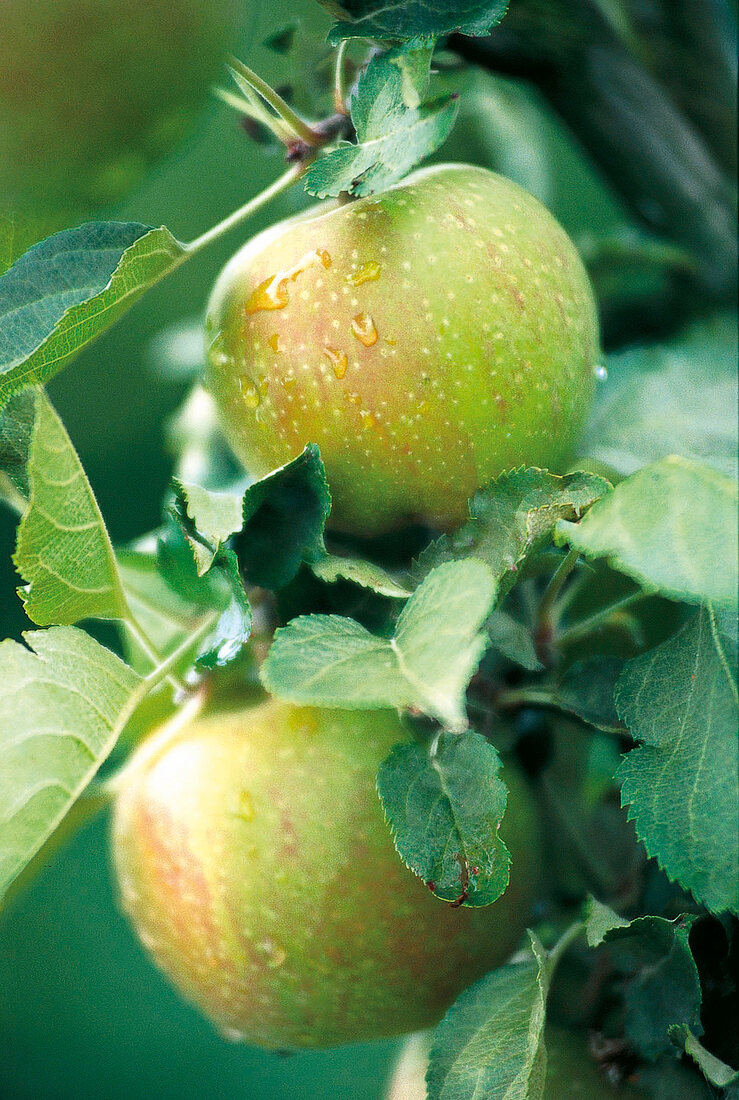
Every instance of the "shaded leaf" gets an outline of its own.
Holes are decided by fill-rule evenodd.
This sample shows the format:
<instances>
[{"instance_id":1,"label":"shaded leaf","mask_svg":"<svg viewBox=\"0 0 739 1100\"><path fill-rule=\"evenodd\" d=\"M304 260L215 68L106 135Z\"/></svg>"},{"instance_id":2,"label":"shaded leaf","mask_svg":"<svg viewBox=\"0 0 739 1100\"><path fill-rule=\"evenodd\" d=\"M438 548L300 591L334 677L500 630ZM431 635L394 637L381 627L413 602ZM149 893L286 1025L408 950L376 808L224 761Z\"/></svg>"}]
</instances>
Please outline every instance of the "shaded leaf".
<instances>
[{"instance_id":1,"label":"shaded leaf","mask_svg":"<svg viewBox=\"0 0 739 1100\"><path fill-rule=\"evenodd\" d=\"M739 780L736 623L732 616L719 617L709 608L699 611L675 636L653 650L628 662L618 683L616 698L618 713L641 744L626 755L616 775L622 785L622 800L649 855L656 858L669 877L679 882L712 911L739 910L739 822L735 811L739 800Z\"/></svg>"},{"instance_id":2,"label":"shaded leaf","mask_svg":"<svg viewBox=\"0 0 739 1100\"><path fill-rule=\"evenodd\" d=\"M625 1031L631 1045L650 1061L672 1048L672 1034L675 1027L686 1027L702 1032L700 1019L701 989L699 973L689 945L690 928L697 917L687 914L672 921L653 916L640 917L627 924L615 927L606 933L605 939L624 971L631 974L625 993Z\"/></svg>"},{"instance_id":3,"label":"shaded leaf","mask_svg":"<svg viewBox=\"0 0 739 1100\"><path fill-rule=\"evenodd\" d=\"M538 671L543 667L537 656L533 637L527 626L497 607L488 618L486 626L492 647L509 660L530 671Z\"/></svg>"},{"instance_id":4,"label":"shaded leaf","mask_svg":"<svg viewBox=\"0 0 739 1100\"><path fill-rule=\"evenodd\" d=\"M25 510L29 491L27 466L35 415L36 391L30 388L14 396L0 410L0 500L4 500L14 509L21 512Z\"/></svg>"},{"instance_id":5,"label":"shaded leaf","mask_svg":"<svg viewBox=\"0 0 739 1100\"><path fill-rule=\"evenodd\" d=\"M487 740L475 732L469 731L462 734L442 734L435 752L430 754L427 747L414 742L397 745L379 768L377 787L396 847L403 860L426 884L433 893L444 901L471 906L491 905L504 892L509 880L510 855L498 832L507 802L507 789L498 774L501 764L497 751Z\"/></svg>"},{"instance_id":6,"label":"shaded leaf","mask_svg":"<svg viewBox=\"0 0 739 1100\"><path fill-rule=\"evenodd\" d=\"M241 571L251 583L275 590L283 587L293 579L303 561L310 563L324 556L323 532L331 507L331 499L318 447L310 443L299 457L246 488L243 502L243 525L235 545Z\"/></svg>"},{"instance_id":7,"label":"shaded leaf","mask_svg":"<svg viewBox=\"0 0 739 1100\"><path fill-rule=\"evenodd\" d=\"M237 657L249 637L251 629L251 610L241 579L235 554L230 550L218 548L205 572L199 572L191 545L182 528L173 518L163 529L157 542L156 557L157 568L166 584L170 586L180 601L189 602L194 609L200 609L199 621L213 620L213 628L201 636L195 655L199 666L209 668L228 664Z\"/></svg>"},{"instance_id":8,"label":"shaded leaf","mask_svg":"<svg viewBox=\"0 0 739 1100\"><path fill-rule=\"evenodd\" d=\"M72 627L57 627L24 635L29 648L8 639L0 643L0 896L51 834L108 755L127 720L146 691L146 684L135 672L82 631Z\"/></svg>"},{"instance_id":9,"label":"shaded leaf","mask_svg":"<svg viewBox=\"0 0 739 1100\"><path fill-rule=\"evenodd\" d=\"M393 638L375 637L353 620L337 616L313 615L296 618L285 628L278 630L261 673L267 690L290 702L350 709L411 706L437 719L452 729L465 729L464 694L487 643L480 630L495 595L495 584L489 571L479 560L447 564L432 572L408 601L400 615Z\"/></svg>"},{"instance_id":10,"label":"shaded leaf","mask_svg":"<svg viewBox=\"0 0 739 1100\"><path fill-rule=\"evenodd\" d=\"M561 520L556 529L557 542L568 543L587 557L605 557L611 566L633 578L642 586L688 602L711 602L726 606L736 605L738 584L737 514L737 483L712 469L672 455L632 475L594 505L580 523Z\"/></svg>"},{"instance_id":11,"label":"shaded leaf","mask_svg":"<svg viewBox=\"0 0 739 1100\"><path fill-rule=\"evenodd\" d=\"M613 657L597 657L578 662L568 669L554 693L555 704L561 709L606 732L625 732L625 727L619 719L615 703L615 688L623 667L623 660Z\"/></svg>"},{"instance_id":12,"label":"shaded leaf","mask_svg":"<svg viewBox=\"0 0 739 1100\"><path fill-rule=\"evenodd\" d=\"M184 260L187 251L165 228L155 229L136 223L95 222L57 233L31 248L0 278L0 406L18 389L53 378L74 355L114 323L148 288Z\"/></svg>"}]
</instances>

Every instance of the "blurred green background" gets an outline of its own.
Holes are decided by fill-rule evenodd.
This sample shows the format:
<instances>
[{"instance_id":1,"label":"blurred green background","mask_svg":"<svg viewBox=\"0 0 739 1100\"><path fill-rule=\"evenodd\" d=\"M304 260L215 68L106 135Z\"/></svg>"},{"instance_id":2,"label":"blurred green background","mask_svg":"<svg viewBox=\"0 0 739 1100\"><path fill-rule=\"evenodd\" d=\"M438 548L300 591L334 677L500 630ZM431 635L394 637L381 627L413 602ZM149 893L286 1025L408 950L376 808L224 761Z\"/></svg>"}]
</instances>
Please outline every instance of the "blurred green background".
<instances>
[{"instance_id":1,"label":"blurred green background","mask_svg":"<svg viewBox=\"0 0 739 1100\"><path fill-rule=\"evenodd\" d=\"M0 1099L5 1100L116 1100L141 1097L178 1098L292 1097L373 1100L381 1096L397 1045L389 1043L283 1057L226 1044L194 1010L180 1000L146 957L116 909L107 858L105 820L87 826L0 915ZM169 325L201 317L210 287L220 267L245 237L308 201L298 189L165 280L51 385L50 393L81 456L115 542L124 542L156 526L171 464L164 443L164 424L185 396L187 379L161 371L151 341ZM532 93L486 76L472 81L464 93L459 127L438 159L470 160L501 169L540 195L573 234L605 232L622 220L619 208ZM105 215L168 227L183 241L198 235L266 186L281 170L280 154L248 141L234 112L212 99L188 143L159 167L126 203ZM330 21L312 0L287 5L273 2L250 6L232 50L275 86L289 77L289 63L263 46L264 39L289 19L324 32ZM18 580L13 573L14 517L0 509L0 635L17 637L28 625L14 590Z\"/></svg>"}]
</instances>

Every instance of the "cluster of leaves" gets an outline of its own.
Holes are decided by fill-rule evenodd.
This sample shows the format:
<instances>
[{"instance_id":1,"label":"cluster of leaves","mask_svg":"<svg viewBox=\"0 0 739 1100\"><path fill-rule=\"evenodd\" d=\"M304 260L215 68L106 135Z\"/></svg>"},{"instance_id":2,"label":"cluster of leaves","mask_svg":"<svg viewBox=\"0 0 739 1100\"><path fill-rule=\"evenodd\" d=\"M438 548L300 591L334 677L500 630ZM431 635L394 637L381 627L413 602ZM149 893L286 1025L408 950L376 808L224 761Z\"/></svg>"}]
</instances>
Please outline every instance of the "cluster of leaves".
<instances>
[{"instance_id":1,"label":"cluster of leaves","mask_svg":"<svg viewBox=\"0 0 739 1100\"><path fill-rule=\"evenodd\" d=\"M617 383L593 416L579 471L562 478L538 469L510 470L475 494L463 529L430 542L420 536L414 558L326 534L331 498L317 447L251 485L173 483L162 528L133 547L114 548L79 458L42 386L158 281L198 251L205 239L182 245L165 228L98 222L55 235L15 260L16 227L6 218L0 231L0 347L0 495L21 513L15 559L27 615L40 628L0 646L0 895L24 871L73 807L95 802L94 778L118 743L127 747L175 708L194 683L206 676L230 676L245 687L257 677L245 647L257 612L278 627L259 675L268 691L295 703L346 709L398 707L416 719L416 738L396 747L379 770L378 790L399 855L443 902L484 907L502 895L509 877L501 754L513 749L534 775L557 834L566 834L578 873L554 863L544 920L522 953L464 993L434 1034L428 1080L430 1097L542 1096L546 1073L544 1021L557 1010L555 973L582 939L587 979L602 972L602 992L586 1023L618 1038L653 1095L684 1074L696 1096L702 1079L684 1068L690 1058L713 1087L737 1089L737 1075L701 1041L703 984L690 933L706 921L730 938L739 912L737 702L736 448L731 335L725 325L696 329L670 348L633 350L609 363ZM350 115L357 141L340 143L308 168L305 185L314 195L365 194L394 182L443 142L455 120L455 99L427 100L435 39L451 33L484 34L505 14L500 1L465 6L346 3L331 40L374 40L352 92ZM118 625L121 658L77 624L89 619ZM700 377L702 416L684 414ZM593 899L580 914L584 893L593 891L628 917ZM610 996L621 1005L615 1023L602 1006ZM627 815L655 871L625 827ZM617 853L610 865L602 847L612 841ZM649 1065L660 1068L657 1084L649 1086ZM626 814L611 806L617 788Z\"/></svg>"}]
</instances>

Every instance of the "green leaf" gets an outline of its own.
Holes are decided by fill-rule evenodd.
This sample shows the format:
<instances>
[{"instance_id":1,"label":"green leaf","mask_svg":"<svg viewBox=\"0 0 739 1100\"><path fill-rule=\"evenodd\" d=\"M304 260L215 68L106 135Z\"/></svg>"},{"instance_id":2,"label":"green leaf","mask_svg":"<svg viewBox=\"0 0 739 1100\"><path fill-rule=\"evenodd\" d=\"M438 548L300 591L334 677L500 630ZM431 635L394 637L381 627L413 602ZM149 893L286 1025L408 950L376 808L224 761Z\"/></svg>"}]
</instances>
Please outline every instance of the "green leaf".
<instances>
[{"instance_id":1,"label":"green leaf","mask_svg":"<svg viewBox=\"0 0 739 1100\"><path fill-rule=\"evenodd\" d=\"M732 616L719 617L709 608L700 610L676 635L652 651L627 662L618 684L616 698L618 713L641 744L626 755L616 776L622 783L622 800L649 855L656 858L669 877L677 881L714 912L739 911L739 824L736 809L739 799L739 782L736 623Z\"/></svg>"},{"instance_id":2,"label":"green leaf","mask_svg":"<svg viewBox=\"0 0 739 1100\"><path fill-rule=\"evenodd\" d=\"M417 571L422 575L429 569L445 561L474 557L485 561L501 584L503 592L510 587L525 560L551 539L553 530L559 520L579 518L593 503L610 491L610 483L596 475L580 472L561 477L536 468L522 468L504 474L476 492L470 502L470 520L454 534L442 536L418 558Z\"/></svg>"},{"instance_id":3,"label":"green leaf","mask_svg":"<svg viewBox=\"0 0 739 1100\"><path fill-rule=\"evenodd\" d=\"M328 584L334 583L340 579L348 581L387 597L405 599L411 595L411 590L400 583L384 569L374 563L364 559L343 557L328 554L311 563L311 568L316 577Z\"/></svg>"},{"instance_id":4,"label":"green leaf","mask_svg":"<svg viewBox=\"0 0 739 1100\"><path fill-rule=\"evenodd\" d=\"M719 1088L727 1088L739 1083L739 1071L735 1070L712 1054L703 1046L693 1032L685 1024L673 1029L671 1034L674 1041L679 1040L682 1044L687 1054L689 1054L709 1082Z\"/></svg>"},{"instance_id":5,"label":"green leaf","mask_svg":"<svg viewBox=\"0 0 739 1100\"><path fill-rule=\"evenodd\" d=\"M398 744L380 767L377 779L378 790L397 850L408 867L416 873L436 896L455 905L480 906L489 905L502 895L509 882L510 855L498 832L507 802L507 789L498 774L501 764L497 751L487 740L475 732L469 731L462 734L441 734L435 752L417 743Z\"/></svg>"},{"instance_id":6,"label":"green leaf","mask_svg":"<svg viewBox=\"0 0 739 1100\"><path fill-rule=\"evenodd\" d=\"M146 689L145 682L125 664L82 631L70 626L26 633L27 647L8 639L0 643L0 896L43 844L96 773Z\"/></svg>"},{"instance_id":7,"label":"green leaf","mask_svg":"<svg viewBox=\"0 0 739 1100\"><path fill-rule=\"evenodd\" d=\"M427 1080L429 1100L470 1100L474 1097L504 1097L508 1100L542 1100L546 1073L546 1054L543 1038L546 1004L550 976L547 955L534 935L530 933L531 945L506 965L491 973L466 990L457 1000L434 1032Z\"/></svg>"},{"instance_id":8,"label":"green leaf","mask_svg":"<svg viewBox=\"0 0 739 1100\"><path fill-rule=\"evenodd\" d=\"M345 15L349 21L341 21L333 27L329 35L330 41L335 44L345 38L364 38L395 40L445 36L457 31L467 35L484 36L501 21L507 9L508 0L467 0L461 3L449 3L442 0L411 4L398 0L388 3L383 0L345 0L340 4L333 0L319 0L333 15Z\"/></svg>"},{"instance_id":9,"label":"green leaf","mask_svg":"<svg viewBox=\"0 0 739 1100\"><path fill-rule=\"evenodd\" d=\"M632 475L594 505L579 524L560 520L556 530L557 542L568 543L587 557L605 557L611 566L633 578L644 587L687 602L710 602L724 606L735 606L739 582L737 572L737 483L711 469L672 455Z\"/></svg>"},{"instance_id":10,"label":"green leaf","mask_svg":"<svg viewBox=\"0 0 739 1100\"><path fill-rule=\"evenodd\" d=\"M628 927L630 922L617 914L608 906L591 896L587 901L585 913L585 933L589 947L599 947L605 940L608 934L618 928Z\"/></svg>"},{"instance_id":11,"label":"green leaf","mask_svg":"<svg viewBox=\"0 0 739 1100\"><path fill-rule=\"evenodd\" d=\"M733 316L728 323L695 326L672 344L632 349L608 359L609 381L602 389L581 451L624 475L630 475L647 464L671 454L678 454L709 465L726 474L736 476L739 445L737 438L736 325ZM694 398L699 390L700 400Z\"/></svg>"},{"instance_id":12,"label":"green leaf","mask_svg":"<svg viewBox=\"0 0 739 1100\"><path fill-rule=\"evenodd\" d=\"M42 391L38 391L28 464L29 502L20 524L14 561L19 572L29 584L23 595L26 614L38 625L70 625L87 618L126 618L126 604L119 578L114 554L103 519L80 461L61 421Z\"/></svg>"},{"instance_id":13,"label":"green leaf","mask_svg":"<svg viewBox=\"0 0 739 1100\"><path fill-rule=\"evenodd\" d=\"M323 531L331 508L331 499L319 450L315 444L309 444L297 458L247 488L243 499L243 524L235 544L240 567L245 577L253 584L275 590L283 587L295 577L302 562L312 563L324 555Z\"/></svg>"},{"instance_id":14,"label":"green leaf","mask_svg":"<svg viewBox=\"0 0 739 1100\"><path fill-rule=\"evenodd\" d=\"M89 223L78 228L62 231L29 249L0 279L0 407L17 390L32 384L48 382L81 349L113 324L147 289L182 262L188 252L165 228L152 229L138 223Z\"/></svg>"},{"instance_id":15,"label":"green leaf","mask_svg":"<svg viewBox=\"0 0 739 1100\"><path fill-rule=\"evenodd\" d=\"M266 689L281 698L296 703L352 709L391 707L415 708L455 730L465 729L464 694L487 643L480 630L495 596L495 584L489 570L478 560L447 564L432 572L410 598L399 616L394 636L388 639L374 636L353 620L337 616L311 615L294 619L287 627L277 631L261 673Z\"/></svg>"},{"instance_id":16,"label":"green leaf","mask_svg":"<svg viewBox=\"0 0 739 1100\"><path fill-rule=\"evenodd\" d=\"M411 48L398 48L373 57L362 75L351 105L351 114L357 137L357 144L344 143L315 162L304 176L306 191L319 197L336 196L343 192L357 196L368 195L386 188L398 180L445 141L454 125L458 108L457 102L449 98L421 105L428 85L432 47L417 45Z\"/></svg>"},{"instance_id":17,"label":"green leaf","mask_svg":"<svg viewBox=\"0 0 739 1100\"><path fill-rule=\"evenodd\" d=\"M174 478L173 485L179 505L179 514L183 520L183 529L193 552L198 574L203 575L211 566L219 550L233 534L241 531L243 524L243 508L244 492L216 492Z\"/></svg>"}]
</instances>

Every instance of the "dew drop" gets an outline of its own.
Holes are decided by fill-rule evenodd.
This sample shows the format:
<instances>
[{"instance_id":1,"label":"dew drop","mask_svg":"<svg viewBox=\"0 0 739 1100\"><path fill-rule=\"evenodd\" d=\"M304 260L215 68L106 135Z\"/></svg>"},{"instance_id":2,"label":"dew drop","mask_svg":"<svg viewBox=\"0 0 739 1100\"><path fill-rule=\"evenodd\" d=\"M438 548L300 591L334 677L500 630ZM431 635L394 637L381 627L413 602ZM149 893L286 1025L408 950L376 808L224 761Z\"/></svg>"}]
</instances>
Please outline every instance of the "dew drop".
<instances>
[{"instance_id":1,"label":"dew drop","mask_svg":"<svg viewBox=\"0 0 739 1100\"><path fill-rule=\"evenodd\" d=\"M287 276L274 275L261 282L251 294L246 305L246 314L253 314L260 311L268 311L281 309L287 306L289 302L287 290Z\"/></svg>"},{"instance_id":2,"label":"dew drop","mask_svg":"<svg viewBox=\"0 0 739 1100\"><path fill-rule=\"evenodd\" d=\"M259 284L252 293L246 304L246 313L251 314L261 311L277 310L286 307L289 303L289 297L287 287L288 281L294 281L309 268L319 263L326 269L332 264L330 254L324 249L316 249L302 257L293 267L269 277Z\"/></svg>"},{"instance_id":3,"label":"dew drop","mask_svg":"<svg viewBox=\"0 0 739 1100\"><path fill-rule=\"evenodd\" d=\"M238 382L240 391L246 406L251 409L256 409L260 406L261 398L260 393L257 387L251 379L247 377L240 377Z\"/></svg>"},{"instance_id":4,"label":"dew drop","mask_svg":"<svg viewBox=\"0 0 739 1100\"><path fill-rule=\"evenodd\" d=\"M294 389L297 382L296 376L292 375L287 375L282 380L282 384L283 388L289 391Z\"/></svg>"},{"instance_id":5,"label":"dew drop","mask_svg":"<svg viewBox=\"0 0 739 1100\"><path fill-rule=\"evenodd\" d=\"M380 277L381 269L380 264L375 261L368 261L360 266L357 270L346 277L346 281L355 286L359 286L367 282L376 280Z\"/></svg>"},{"instance_id":6,"label":"dew drop","mask_svg":"<svg viewBox=\"0 0 739 1100\"><path fill-rule=\"evenodd\" d=\"M596 379L600 381L606 381L608 378L608 371L606 367L601 364L596 364L593 369L593 373Z\"/></svg>"},{"instance_id":7,"label":"dew drop","mask_svg":"<svg viewBox=\"0 0 739 1100\"><path fill-rule=\"evenodd\" d=\"M332 366L336 378L340 380L344 378L346 374L348 365L348 360L345 353L331 346L326 346L323 350L325 355L329 360Z\"/></svg>"},{"instance_id":8,"label":"dew drop","mask_svg":"<svg viewBox=\"0 0 739 1100\"><path fill-rule=\"evenodd\" d=\"M351 330L355 337L366 347L370 347L374 345L379 337L372 317L368 313L361 312L354 317L351 323Z\"/></svg>"},{"instance_id":9,"label":"dew drop","mask_svg":"<svg viewBox=\"0 0 739 1100\"><path fill-rule=\"evenodd\" d=\"M360 417L364 429L367 430L375 426L376 422L374 416L370 411L361 408L360 413Z\"/></svg>"},{"instance_id":10,"label":"dew drop","mask_svg":"<svg viewBox=\"0 0 739 1100\"><path fill-rule=\"evenodd\" d=\"M345 396L347 401L355 405L361 404L361 397L358 393L350 391Z\"/></svg>"},{"instance_id":11,"label":"dew drop","mask_svg":"<svg viewBox=\"0 0 739 1100\"><path fill-rule=\"evenodd\" d=\"M237 807L235 811L235 815L248 822L253 820L255 815L254 810L253 801L249 792L243 789L239 794L237 800Z\"/></svg>"}]
</instances>

